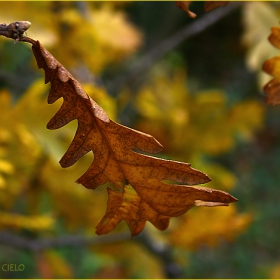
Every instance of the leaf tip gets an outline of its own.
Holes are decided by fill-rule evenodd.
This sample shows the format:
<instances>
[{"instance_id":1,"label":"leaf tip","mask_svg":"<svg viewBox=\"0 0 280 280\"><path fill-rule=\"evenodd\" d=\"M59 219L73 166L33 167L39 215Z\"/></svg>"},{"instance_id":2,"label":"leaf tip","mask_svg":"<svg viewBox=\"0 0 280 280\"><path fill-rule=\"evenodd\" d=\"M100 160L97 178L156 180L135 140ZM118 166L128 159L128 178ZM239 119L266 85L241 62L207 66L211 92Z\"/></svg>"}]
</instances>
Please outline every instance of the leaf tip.
<instances>
[{"instance_id":1,"label":"leaf tip","mask_svg":"<svg viewBox=\"0 0 280 280\"><path fill-rule=\"evenodd\" d=\"M196 18L196 14L190 11L189 9L189 5L190 5L192 1L175 1L175 2L178 7L186 12L190 18Z\"/></svg>"}]
</instances>

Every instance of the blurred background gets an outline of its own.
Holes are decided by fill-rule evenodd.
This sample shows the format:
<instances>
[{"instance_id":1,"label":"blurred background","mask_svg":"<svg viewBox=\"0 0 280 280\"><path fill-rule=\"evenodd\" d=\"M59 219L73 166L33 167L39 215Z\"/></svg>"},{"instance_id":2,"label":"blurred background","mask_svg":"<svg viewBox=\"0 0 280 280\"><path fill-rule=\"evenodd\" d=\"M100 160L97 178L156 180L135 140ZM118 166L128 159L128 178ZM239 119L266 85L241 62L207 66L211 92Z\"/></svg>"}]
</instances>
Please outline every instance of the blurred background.
<instances>
[{"instance_id":1,"label":"blurred background","mask_svg":"<svg viewBox=\"0 0 280 280\"><path fill-rule=\"evenodd\" d=\"M95 235L95 226L105 213L107 194L103 185L93 192L74 182L87 170L93 159L93 154L86 155L70 168L62 169L58 163L72 141L77 125L75 121L56 131L48 131L45 126L61 105L61 99L49 106L46 100L50 84L45 85L43 70L38 70L29 44L0 37L0 278L280 278L280 185L280 108L266 106L262 87L271 78L261 72L263 61L280 53L267 42L271 27L279 25L280 7L279 2L264 2L232 3L209 12L204 12L204 2L193 2L189 8L198 15L193 20L173 2L74 2L23 1L19 2L0 2L0 24L28 19L32 24L26 35L41 42L82 84L87 93L106 111L112 120L152 135L165 146L160 157L191 163L193 167L208 174L213 181L204 186L226 191L238 198L238 202L228 207L206 208L194 208L181 217L172 218L168 229L161 232L148 223L142 233L130 240L127 225L123 222L112 232L104 236Z\"/></svg>"}]
</instances>

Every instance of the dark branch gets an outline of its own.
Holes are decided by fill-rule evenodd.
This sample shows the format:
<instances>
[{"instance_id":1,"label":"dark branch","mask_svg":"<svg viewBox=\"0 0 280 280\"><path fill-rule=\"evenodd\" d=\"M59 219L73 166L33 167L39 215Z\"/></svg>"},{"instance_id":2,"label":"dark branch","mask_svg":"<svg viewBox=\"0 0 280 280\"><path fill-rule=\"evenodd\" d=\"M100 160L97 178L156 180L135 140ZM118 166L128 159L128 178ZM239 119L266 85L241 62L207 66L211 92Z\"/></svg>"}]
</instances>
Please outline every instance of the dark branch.
<instances>
[{"instance_id":1,"label":"dark branch","mask_svg":"<svg viewBox=\"0 0 280 280\"><path fill-rule=\"evenodd\" d=\"M6 231L0 231L0 244L22 250L25 250L33 252L37 252L45 249L62 247L67 246L76 247L107 244L123 241L130 241L130 232L118 233L112 233L108 235L96 236L82 236L78 235L55 237L57 238L34 239L23 237L19 235ZM140 243L144 246L151 252L157 256L162 262L166 275L171 278L182 278L182 273L181 268L173 259L171 252L171 247L156 240L152 238L149 234L142 232L140 235L133 238L134 241Z\"/></svg>"},{"instance_id":2,"label":"dark branch","mask_svg":"<svg viewBox=\"0 0 280 280\"><path fill-rule=\"evenodd\" d=\"M178 46L181 43L187 39L203 31L226 16L242 4L243 3L237 2L229 3L228 6L209 12L199 19L194 20L194 22L185 27L161 42L140 58L136 63L132 64L127 68L126 72L118 77L112 82L108 84L108 92L116 92L125 85L133 83L147 73L150 67L154 64L160 59L167 53Z\"/></svg>"}]
</instances>

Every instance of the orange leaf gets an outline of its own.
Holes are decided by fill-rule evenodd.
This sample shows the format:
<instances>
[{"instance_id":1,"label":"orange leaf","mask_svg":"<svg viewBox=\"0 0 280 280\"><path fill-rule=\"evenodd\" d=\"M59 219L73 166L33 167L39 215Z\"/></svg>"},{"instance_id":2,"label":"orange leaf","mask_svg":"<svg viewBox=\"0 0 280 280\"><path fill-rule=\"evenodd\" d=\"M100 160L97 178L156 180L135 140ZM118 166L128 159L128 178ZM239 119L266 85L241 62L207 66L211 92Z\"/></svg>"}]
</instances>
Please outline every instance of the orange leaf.
<instances>
[{"instance_id":1,"label":"orange leaf","mask_svg":"<svg viewBox=\"0 0 280 280\"><path fill-rule=\"evenodd\" d=\"M197 15L189 10L189 5L190 5L192 1L175 1L175 2L179 8L183 9L188 15L191 18L195 18L196 16Z\"/></svg>"},{"instance_id":2,"label":"orange leaf","mask_svg":"<svg viewBox=\"0 0 280 280\"><path fill-rule=\"evenodd\" d=\"M274 106L280 104L280 56L277 56L272 58L265 61L262 68L264 72L268 73L269 75L274 76L274 79L273 79L267 83L264 87L264 92L267 94L266 103ZM278 48L280 48L280 28L278 27L272 27L271 30L272 32L268 38L272 45L273 45Z\"/></svg>"},{"instance_id":3,"label":"orange leaf","mask_svg":"<svg viewBox=\"0 0 280 280\"><path fill-rule=\"evenodd\" d=\"M272 45L279 49L280 49L280 27L272 27L271 29L271 33L269 37L268 38L268 39Z\"/></svg>"},{"instance_id":4,"label":"orange leaf","mask_svg":"<svg viewBox=\"0 0 280 280\"><path fill-rule=\"evenodd\" d=\"M72 165L81 157L90 151L94 152L94 160L90 167L77 181L88 188L93 189L108 182L112 184L113 188L108 190L109 196L106 214L97 227L97 233L102 234L111 231L121 220L125 220L129 226L132 236L140 233L147 220L151 222L158 228L162 230L167 228L170 217L181 215L196 204L206 206L227 205L237 199L224 192L207 188L197 187L190 187L185 185L167 184L162 181L169 180L192 185L205 183L211 181L207 175L191 167L190 164L157 158L141 154L137 151L148 153L155 153L162 150L162 145L150 135L125 127L110 120L105 111L85 93L80 84L73 77L39 42L32 41L32 49L39 67L44 69L46 83L51 82L51 87L48 99L48 103L52 103L63 96L63 103L60 109L49 122L47 126L50 129L57 129L75 119L79 120L76 134L67 151L60 161L61 167L68 167Z\"/></svg>"},{"instance_id":5,"label":"orange leaf","mask_svg":"<svg viewBox=\"0 0 280 280\"><path fill-rule=\"evenodd\" d=\"M108 188L108 197L107 210L105 215L102 219L97 226L96 231L97 234L102 234L107 233L112 230L123 220L125 220L129 227L132 235L136 235L140 233L143 229L147 220L154 224L158 229L163 230L167 228L169 224L170 217L166 216L160 214L152 208L144 201L140 197L131 186L125 186L123 193L115 192Z\"/></svg>"},{"instance_id":6,"label":"orange leaf","mask_svg":"<svg viewBox=\"0 0 280 280\"><path fill-rule=\"evenodd\" d=\"M275 56L277 57L274 57L265 61L265 63L263 65L263 71L264 71L270 75L277 77L275 78L280 78L280 56Z\"/></svg>"},{"instance_id":7,"label":"orange leaf","mask_svg":"<svg viewBox=\"0 0 280 280\"><path fill-rule=\"evenodd\" d=\"M266 99L266 103L274 106L280 104L280 79L276 78L275 78L270 81L270 82L265 85L264 90L264 91L267 95Z\"/></svg>"},{"instance_id":8,"label":"orange leaf","mask_svg":"<svg viewBox=\"0 0 280 280\"><path fill-rule=\"evenodd\" d=\"M168 185L161 183L156 183L157 188L153 188L153 185L149 185L145 187L135 188L135 191L130 185L125 185L123 193L115 192L108 188L108 201L106 214L99 223L96 230L97 234L103 234L113 230L120 221L125 220L127 223L133 236L139 234L145 226L146 221L150 221L154 226L161 230L168 228L170 217L175 217L183 214L193 207L196 206L227 206L229 203L234 201L227 193L207 188L172 185Z\"/></svg>"},{"instance_id":9,"label":"orange leaf","mask_svg":"<svg viewBox=\"0 0 280 280\"><path fill-rule=\"evenodd\" d=\"M277 56L272 58L265 61L262 68L264 72L268 73L270 75L274 76L275 78L268 82L264 87L264 92L267 94L266 103L274 106L280 104L280 56ZM271 29L271 33L268 39L271 43L271 44L280 49L280 28L278 27L272 27Z\"/></svg>"}]
</instances>

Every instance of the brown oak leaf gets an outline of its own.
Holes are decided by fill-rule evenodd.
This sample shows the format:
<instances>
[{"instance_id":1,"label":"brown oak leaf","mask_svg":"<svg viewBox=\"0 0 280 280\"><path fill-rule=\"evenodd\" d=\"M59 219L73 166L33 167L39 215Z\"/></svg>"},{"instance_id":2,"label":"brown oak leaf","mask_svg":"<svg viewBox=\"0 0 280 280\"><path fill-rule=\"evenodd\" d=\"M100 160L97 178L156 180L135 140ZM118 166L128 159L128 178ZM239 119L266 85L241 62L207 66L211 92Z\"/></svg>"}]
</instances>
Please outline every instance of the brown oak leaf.
<instances>
[{"instance_id":1,"label":"brown oak leaf","mask_svg":"<svg viewBox=\"0 0 280 280\"><path fill-rule=\"evenodd\" d=\"M196 205L214 206L219 205L226 205L237 200L225 192L205 188L163 183L162 180L170 180L191 185L206 183L211 179L205 174L192 168L190 164L157 158L136 152L155 153L162 150L161 144L151 136L116 123L109 119L105 111L86 94L81 86L65 68L37 41L33 45L32 49L39 67L45 70L46 83L51 82L51 88L47 102L52 103L63 96L63 105L46 126L50 129L58 129L74 119L78 119L78 126L76 134L70 146L60 162L62 167L68 167L72 165L81 157L90 151L94 152L94 160L89 169L76 181L88 188L94 189L100 185L110 182L114 184L115 190L109 188L108 193L107 213L97 226L97 233L102 234L111 231L121 220L125 220L129 226L132 236L140 233L147 220L162 230L168 227L169 218L183 214L192 207Z\"/></svg>"},{"instance_id":2,"label":"brown oak leaf","mask_svg":"<svg viewBox=\"0 0 280 280\"><path fill-rule=\"evenodd\" d=\"M271 33L268 38L268 39L272 45L279 49L280 49L280 27L272 27L271 29Z\"/></svg>"},{"instance_id":3,"label":"brown oak leaf","mask_svg":"<svg viewBox=\"0 0 280 280\"><path fill-rule=\"evenodd\" d=\"M168 228L170 217L175 217L183 214L194 206L221 206L228 205L229 202L233 202L227 197L227 193L208 188L172 185L167 186L162 183L156 183L154 189L149 183L149 186L142 186L134 189L129 185L125 185L123 192L115 192L108 188L108 201L106 214L99 223L97 227L97 233L100 234L106 233L114 229L115 227L120 221L125 220L131 231L132 235L136 235L141 232L145 225L146 221L150 221L154 226L161 230Z\"/></svg>"},{"instance_id":4,"label":"brown oak leaf","mask_svg":"<svg viewBox=\"0 0 280 280\"><path fill-rule=\"evenodd\" d=\"M267 83L264 87L264 91L267 95L266 99L266 103L274 106L280 104L280 56L277 56L272 58L265 61L263 65L263 71L274 77L272 80ZM280 49L280 27L272 27L271 29L271 33L268 39L272 45L279 49Z\"/></svg>"},{"instance_id":5,"label":"brown oak leaf","mask_svg":"<svg viewBox=\"0 0 280 280\"><path fill-rule=\"evenodd\" d=\"M60 161L61 167L68 167L72 165L81 157L92 150L94 159L90 167L77 181L89 189L94 189L105 183L112 183L108 188L108 200L106 213L97 226L96 230L97 234L103 234L113 230L120 221L125 220L129 227L132 236L140 233L148 220L159 229L164 231L168 226L170 217L180 216L194 206L218 206L227 205L238 200L226 192L203 187L193 187L188 185L202 184L211 181L207 175L191 167L189 163L185 163L162 159L142 154L140 153L156 153L162 150L162 145L150 135L126 127L112 121L101 107L87 95L77 80L38 42L26 37L19 40L30 42L39 68L43 68L45 72L45 83L51 82L51 86L48 100L50 104L62 97L64 102L61 107L48 123L46 128L57 129L76 119L78 120L78 127L73 140L68 149ZM178 182L186 185L166 183L165 180Z\"/></svg>"}]
</instances>

